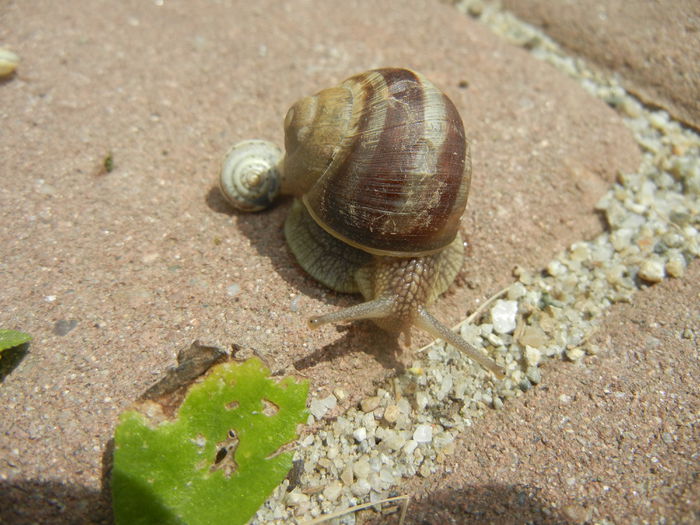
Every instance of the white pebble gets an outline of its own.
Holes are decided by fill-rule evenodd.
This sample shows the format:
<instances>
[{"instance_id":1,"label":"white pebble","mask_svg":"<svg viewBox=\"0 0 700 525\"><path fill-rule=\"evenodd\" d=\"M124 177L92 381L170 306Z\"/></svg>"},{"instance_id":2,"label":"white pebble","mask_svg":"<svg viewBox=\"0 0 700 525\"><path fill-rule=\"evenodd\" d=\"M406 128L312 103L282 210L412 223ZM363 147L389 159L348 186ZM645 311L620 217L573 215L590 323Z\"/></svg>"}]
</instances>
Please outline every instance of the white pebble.
<instances>
[{"instance_id":1,"label":"white pebble","mask_svg":"<svg viewBox=\"0 0 700 525\"><path fill-rule=\"evenodd\" d=\"M525 350L525 359L528 365L532 366L536 366L540 362L541 358L541 351L538 349L528 345L526 345Z\"/></svg>"},{"instance_id":2,"label":"white pebble","mask_svg":"<svg viewBox=\"0 0 700 525\"><path fill-rule=\"evenodd\" d=\"M414 452L418 445L418 444L415 440L411 439L406 442L403 448L403 451L405 455L410 456Z\"/></svg>"},{"instance_id":3,"label":"white pebble","mask_svg":"<svg viewBox=\"0 0 700 525\"><path fill-rule=\"evenodd\" d=\"M397 450L401 449L404 445L406 441L398 432L391 430L384 430L384 437L382 441L382 446L387 448L390 450Z\"/></svg>"},{"instance_id":4,"label":"white pebble","mask_svg":"<svg viewBox=\"0 0 700 525\"><path fill-rule=\"evenodd\" d=\"M585 354L585 350L580 347L576 347L567 350L566 355L569 360L573 362L577 361L583 358Z\"/></svg>"},{"instance_id":5,"label":"white pebble","mask_svg":"<svg viewBox=\"0 0 700 525\"><path fill-rule=\"evenodd\" d=\"M638 273L639 277L649 282L654 283L662 281L665 276L665 272L663 264L659 261L655 260L645 260L641 265Z\"/></svg>"},{"instance_id":6,"label":"white pebble","mask_svg":"<svg viewBox=\"0 0 700 525\"><path fill-rule=\"evenodd\" d=\"M309 408L309 412L318 419L320 419L330 410L336 407L337 403L337 399L332 394L322 399L315 399L311 401Z\"/></svg>"},{"instance_id":7,"label":"white pebble","mask_svg":"<svg viewBox=\"0 0 700 525\"><path fill-rule=\"evenodd\" d=\"M362 455L353 465L353 471L357 479L365 479L370 475L371 470L368 457L366 455Z\"/></svg>"},{"instance_id":8,"label":"white pebble","mask_svg":"<svg viewBox=\"0 0 700 525\"><path fill-rule=\"evenodd\" d=\"M548 264L547 268L547 272L552 276L556 277L564 274L567 270L563 264L557 260L553 260Z\"/></svg>"},{"instance_id":9,"label":"white pebble","mask_svg":"<svg viewBox=\"0 0 700 525\"><path fill-rule=\"evenodd\" d=\"M296 489L288 493L286 497L286 501L288 505L292 506L296 506L300 505L309 501L309 496L301 492Z\"/></svg>"},{"instance_id":10,"label":"white pebble","mask_svg":"<svg viewBox=\"0 0 700 525\"><path fill-rule=\"evenodd\" d=\"M432 441L432 425L422 424L417 426L415 430L413 435L413 439L418 443L428 443Z\"/></svg>"},{"instance_id":11,"label":"white pebble","mask_svg":"<svg viewBox=\"0 0 700 525\"><path fill-rule=\"evenodd\" d=\"M426 393L421 391L420 391L416 393L416 407L419 412L421 412L425 410L427 406L428 402L428 397Z\"/></svg>"},{"instance_id":12,"label":"white pebble","mask_svg":"<svg viewBox=\"0 0 700 525\"><path fill-rule=\"evenodd\" d=\"M365 479L361 479L354 483L351 487L351 491L356 497L360 497L365 495L369 493L371 489L370 483Z\"/></svg>"},{"instance_id":13,"label":"white pebble","mask_svg":"<svg viewBox=\"0 0 700 525\"><path fill-rule=\"evenodd\" d=\"M494 330L500 334L505 334L513 332L516 326L517 302L515 301L498 300L491 309L491 317Z\"/></svg>"},{"instance_id":14,"label":"white pebble","mask_svg":"<svg viewBox=\"0 0 700 525\"><path fill-rule=\"evenodd\" d=\"M364 427L360 427L356 429L355 429L353 433L354 438L358 443L363 441L366 439L367 435L367 431Z\"/></svg>"},{"instance_id":15,"label":"white pebble","mask_svg":"<svg viewBox=\"0 0 700 525\"><path fill-rule=\"evenodd\" d=\"M323 491L324 497L329 501L333 502L337 500L341 493L342 489L342 484L338 481L332 481L327 485Z\"/></svg>"},{"instance_id":16,"label":"white pebble","mask_svg":"<svg viewBox=\"0 0 700 525\"><path fill-rule=\"evenodd\" d=\"M686 267L686 263L684 258L682 254L676 252L670 255L665 267L666 272L672 277L679 278L683 276L685 272Z\"/></svg>"}]
</instances>

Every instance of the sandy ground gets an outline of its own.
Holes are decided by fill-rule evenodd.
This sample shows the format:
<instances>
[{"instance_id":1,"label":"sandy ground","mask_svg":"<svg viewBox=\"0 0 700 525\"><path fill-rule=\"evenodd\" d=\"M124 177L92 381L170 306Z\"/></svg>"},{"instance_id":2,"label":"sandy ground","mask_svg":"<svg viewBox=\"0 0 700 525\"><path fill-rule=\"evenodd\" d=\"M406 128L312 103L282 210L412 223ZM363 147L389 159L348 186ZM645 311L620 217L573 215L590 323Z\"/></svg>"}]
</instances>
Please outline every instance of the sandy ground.
<instances>
[{"instance_id":1,"label":"sandy ground","mask_svg":"<svg viewBox=\"0 0 700 525\"><path fill-rule=\"evenodd\" d=\"M473 148L474 177L468 210L461 227L469 243L468 259L460 279L434 310L447 323L456 322L511 279L514 265L538 269L559 250L578 240L595 236L604 226L592 207L618 173L636 169L640 151L615 112L567 78L443 4L428 1L323 3L319 2L89 2L0 2L1 42L23 58L18 74L0 84L0 276L0 327L25 330L35 336L25 357L0 385L0 523L76 523L109 520L108 503L101 494L102 458L119 414L174 361L177 350L195 339L255 349L276 370L289 370L311 379L313 394L322 396L338 386L350 394L338 412L372 391L376 383L410 361L410 352L368 324L308 333L305 318L357 300L329 292L302 273L285 246L281 230L289 201L264 214L239 216L226 206L214 186L221 159L230 145L247 137L282 141L282 118L293 101L370 67L401 64L423 72L451 96L463 117ZM553 406L606 432L614 426L648 440L664 413L641 406L649 433L624 426L629 407L613 393L633 394L634 377L624 340L635 320L684 311L694 312L691 341L677 339L669 321L652 334L660 343L653 350L690 374L685 352L697 351L697 268L695 276L649 289L639 303L615 312L603 333L626 351L612 347L585 368L553 367L541 388L483 421L479 436L498 435L498 441L477 447L473 436L464 436L462 458L481 462L482 477L467 469L454 484L496 498L498 484L523 481L488 481L486 474L516 467L499 453L522 417L531 421L530 435L511 444L544 479L537 483L546 504L571 502L616 518L637 512L622 499L605 499L602 485L575 469L549 484L550 468L566 473L584 446L574 439L557 441L567 425L549 418ZM660 457L661 465L675 469L675 479L647 461L630 461L609 484L629 488L640 479L667 480L689 487L698 465L685 454L698 434L679 422L669 449L679 451L676 463ZM660 516L685 516L698 507L678 490L653 499ZM447 475L409 485L417 497L441 490L451 478ZM671 389L656 363L641 371L651 391ZM674 402L697 409L697 392L690 388ZM507 497L501 506L514 517L520 516ZM672 287L666 307L655 296ZM537 426L563 428L543 437ZM113 157L114 171L103 169L105 157ZM568 406L557 401L564 394L573 399Z\"/></svg>"}]
</instances>

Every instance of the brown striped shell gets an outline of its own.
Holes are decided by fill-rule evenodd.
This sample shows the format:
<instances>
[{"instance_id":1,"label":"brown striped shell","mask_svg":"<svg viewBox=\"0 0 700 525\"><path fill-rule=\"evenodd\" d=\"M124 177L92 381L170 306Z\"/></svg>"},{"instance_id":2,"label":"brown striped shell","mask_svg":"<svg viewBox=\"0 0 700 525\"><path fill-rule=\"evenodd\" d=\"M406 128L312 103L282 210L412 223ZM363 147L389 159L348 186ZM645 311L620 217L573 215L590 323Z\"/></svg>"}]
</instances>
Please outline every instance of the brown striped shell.
<instances>
[{"instance_id":1,"label":"brown striped shell","mask_svg":"<svg viewBox=\"0 0 700 525\"><path fill-rule=\"evenodd\" d=\"M285 156L282 162L282 193L291 193L302 198L306 208L320 226L337 238L348 244L377 255L418 256L437 252L449 245L457 235L460 218L466 206L471 174L469 152L461 119L453 103L421 74L405 69L388 68L368 71L349 78L339 85L298 101L289 111L285 120Z\"/></svg>"}]
</instances>

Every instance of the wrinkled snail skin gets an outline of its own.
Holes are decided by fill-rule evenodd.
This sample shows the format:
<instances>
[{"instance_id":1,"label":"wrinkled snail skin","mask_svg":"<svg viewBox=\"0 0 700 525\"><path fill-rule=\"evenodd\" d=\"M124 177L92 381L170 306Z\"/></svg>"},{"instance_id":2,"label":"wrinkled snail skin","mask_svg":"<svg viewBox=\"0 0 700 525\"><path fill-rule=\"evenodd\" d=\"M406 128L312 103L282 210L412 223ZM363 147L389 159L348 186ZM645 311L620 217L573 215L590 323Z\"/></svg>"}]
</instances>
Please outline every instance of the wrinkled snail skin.
<instances>
[{"instance_id":1,"label":"wrinkled snail skin","mask_svg":"<svg viewBox=\"0 0 700 525\"><path fill-rule=\"evenodd\" d=\"M279 193L296 196L285 223L285 237L299 264L315 279L338 292L362 294L366 302L311 319L309 326L371 318L380 328L409 337L412 325L452 344L500 378L505 377L501 368L431 316L426 309L453 282L463 263L463 243L459 234L460 219L466 207L471 175L470 155L462 121L453 103L425 77L410 70L389 68L364 72L292 105L285 119L285 154L275 158L270 144L266 161L239 170L251 184L220 184L224 193L238 186L263 188L264 196L226 196L235 207L243 199L245 211L257 210L274 197L271 187L279 188ZM261 164L269 167L263 173L275 182L261 183ZM251 156L260 155L249 146L231 150L237 154L249 147Z\"/></svg>"}]
</instances>

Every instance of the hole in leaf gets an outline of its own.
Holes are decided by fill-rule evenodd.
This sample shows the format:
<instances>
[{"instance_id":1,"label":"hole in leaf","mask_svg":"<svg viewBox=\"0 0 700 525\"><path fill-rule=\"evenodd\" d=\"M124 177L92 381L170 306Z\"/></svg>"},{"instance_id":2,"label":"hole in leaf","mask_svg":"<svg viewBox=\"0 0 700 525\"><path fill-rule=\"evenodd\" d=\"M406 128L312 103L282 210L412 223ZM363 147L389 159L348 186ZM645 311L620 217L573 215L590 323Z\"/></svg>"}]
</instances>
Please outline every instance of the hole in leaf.
<instances>
[{"instance_id":1,"label":"hole in leaf","mask_svg":"<svg viewBox=\"0 0 700 525\"><path fill-rule=\"evenodd\" d=\"M263 404L263 414L269 417L276 415L279 411L279 406L272 402L268 400L263 398L262 400Z\"/></svg>"},{"instance_id":2,"label":"hole in leaf","mask_svg":"<svg viewBox=\"0 0 700 525\"><path fill-rule=\"evenodd\" d=\"M221 462L226 456L228 451L225 447L221 447L217 452L215 460L215 464L217 464Z\"/></svg>"},{"instance_id":3,"label":"hole in leaf","mask_svg":"<svg viewBox=\"0 0 700 525\"><path fill-rule=\"evenodd\" d=\"M217 452L210 470L212 471L222 470L226 478L229 478L237 470L238 466L235 460L235 453L239 443L239 440L236 431L233 429L229 429L225 440L221 442L217 443Z\"/></svg>"}]
</instances>

